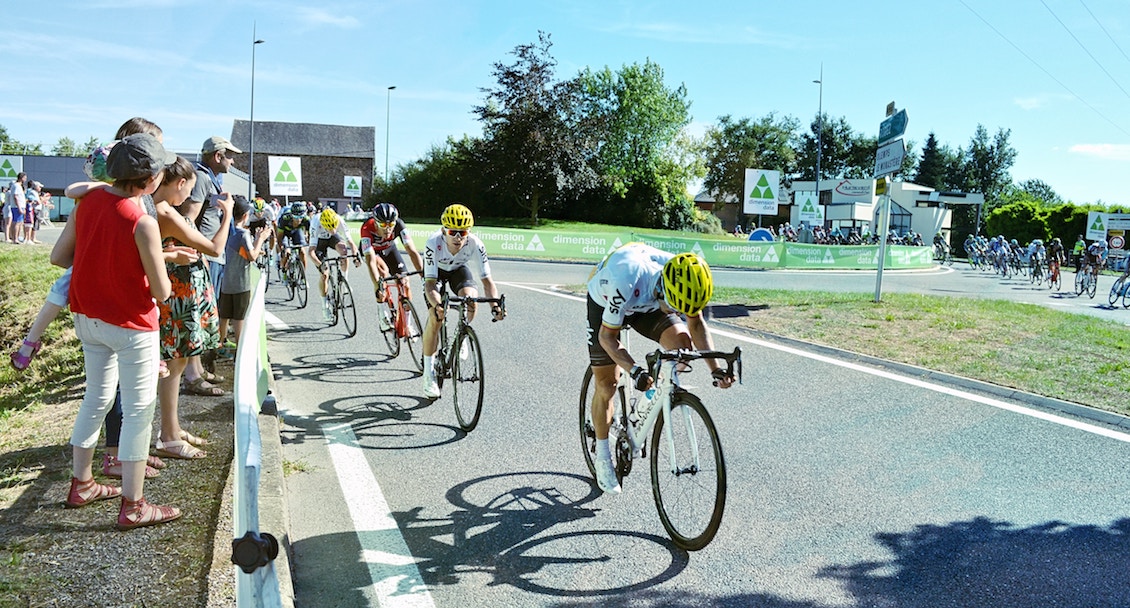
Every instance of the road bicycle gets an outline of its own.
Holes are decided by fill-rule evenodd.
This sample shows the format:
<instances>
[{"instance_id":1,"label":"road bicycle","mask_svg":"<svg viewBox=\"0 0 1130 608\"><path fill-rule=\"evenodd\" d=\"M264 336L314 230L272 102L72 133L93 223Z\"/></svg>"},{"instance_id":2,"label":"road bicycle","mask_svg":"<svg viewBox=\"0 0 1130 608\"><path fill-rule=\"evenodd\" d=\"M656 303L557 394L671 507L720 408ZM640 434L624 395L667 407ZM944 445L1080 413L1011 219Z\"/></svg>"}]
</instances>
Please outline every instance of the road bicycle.
<instances>
[{"instance_id":1,"label":"road bicycle","mask_svg":"<svg viewBox=\"0 0 1130 608\"><path fill-rule=\"evenodd\" d=\"M1048 264L1048 276L1047 281L1050 289L1053 289L1059 291L1062 285L1061 265L1058 260L1052 259Z\"/></svg>"},{"instance_id":2,"label":"road bicycle","mask_svg":"<svg viewBox=\"0 0 1130 608\"><path fill-rule=\"evenodd\" d=\"M263 278L264 283L269 285L271 264L270 261L271 255L269 250L263 250L257 258L256 257L255 263Z\"/></svg>"},{"instance_id":3,"label":"road bicycle","mask_svg":"<svg viewBox=\"0 0 1130 608\"><path fill-rule=\"evenodd\" d=\"M1089 263L1083 265L1082 271L1076 273L1075 282L1075 291L1077 295L1088 294L1090 298L1094 299L1097 289L1097 279L1094 274L1093 265Z\"/></svg>"},{"instance_id":4,"label":"road bicycle","mask_svg":"<svg viewBox=\"0 0 1130 608\"><path fill-rule=\"evenodd\" d=\"M407 344L411 358L418 371L423 372L422 345L422 328L415 308L411 301L409 290L402 284L401 280L420 273L419 270L405 273L400 273L378 280L378 291L383 291L383 302L378 305L382 323L380 330L393 359L399 356L402 342Z\"/></svg>"},{"instance_id":5,"label":"road bicycle","mask_svg":"<svg viewBox=\"0 0 1130 608\"><path fill-rule=\"evenodd\" d=\"M631 472L633 459L648 457L654 502L663 526L676 546L689 551L701 549L712 541L721 523L727 490L724 457L717 430L703 402L682 385L679 375L690 370L689 362L701 359L726 360L726 373L741 379L741 349L736 347L733 352L658 349L645 356L647 368L654 379L653 388L645 392L636 390L626 374L621 372L613 400L614 411L609 440L617 477L621 480ZM595 480L596 432L592 419L593 375L590 367L583 377L579 403L580 439L585 462Z\"/></svg>"},{"instance_id":6,"label":"road bicycle","mask_svg":"<svg viewBox=\"0 0 1130 608\"><path fill-rule=\"evenodd\" d=\"M359 264L361 259L357 253L347 256L334 255L330 256L331 251L336 254L336 250L329 250L322 263L327 270L327 295L331 310L330 327L336 326L339 320L344 322L348 337L356 336L357 326L356 309L351 289L345 274L339 265L342 260L353 260Z\"/></svg>"},{"instance_id":7,"label":"road bicycle","mask_svg":"<svg viewBox=\"0 0 1130 608\"><path fill-rule=\"evenodd\" d=\"M1128 266L1128 270L1121 275L1114 283L1111 288L1108 298L1109 304L1114 307L1117 304L1119 299L1122 299L1122 306L1125 308L1130 307L1130 280L1127 279L1130 274L1130 266Z\"/></svg>"},{"instance_id":8,"label":"road bicycle","mask_svg":"<svg viewBox=\"0 0 1130 608\"><path fill-rule=\"evenodd\" d=\"M484 374L482 353L479 339L467 320L467 311L471 303L497 304L505 315L505 295L495 298L458 296L451 294L442 286L442 305L447 311L444 323L439 326L438 349L434 358L434 371L437 384L442 388L445 379L451 379L452 396L458 424L464 432L469 432L476 427L481 415L484 391ZM450 314L453 309L458 314Z\"/></svg>"},{"instance_id":9,"label":"road bicycle","mask_svg":"<svg viewBox=\"0 0 1130 608\"><path fill-rule=\"evenodd\" d=\"M283 257L282 280L287 292L287 301L292 300L297 296L300 308L305 308L308 297L308 286L303 259L303 246L288 246Z\"/></svg>"},{"instance_id":10,"label":"road bicycle","mask_svg":"<svg viewBox=\"0 0 1130 608\"><path fill-rule=\"evenodd\" d=\"M1030 263L1030 269L1029 273L1030 283L1038 286L1042 285L1045 278L1044 261L1033 254L1033 258Z\"/></svg>"},{"instance_id":11,"label":"road bicycle","mask_svg":"<svg viewBox=\"0 0 1130 608\"><path fill-rule=\"evenodd\" d=\"M952 266L953 260L952 252L947 248L943 248L939 246L934 246L934 261L942 265Z\"/></svg>"}]
</instances>

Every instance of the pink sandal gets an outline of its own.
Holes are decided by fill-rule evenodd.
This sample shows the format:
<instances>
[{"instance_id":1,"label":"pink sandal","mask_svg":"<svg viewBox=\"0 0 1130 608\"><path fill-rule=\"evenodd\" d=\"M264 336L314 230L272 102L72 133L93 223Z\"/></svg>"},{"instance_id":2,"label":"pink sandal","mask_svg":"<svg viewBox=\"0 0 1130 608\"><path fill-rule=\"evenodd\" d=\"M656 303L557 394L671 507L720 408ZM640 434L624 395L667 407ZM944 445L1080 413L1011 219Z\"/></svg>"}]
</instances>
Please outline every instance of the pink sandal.
<instances>
[{"instance_id":1,"label":"pink sandal","mask_svg":"<svg viewBox=\"0 0 1130 608\"><path fill-rule=\"evenodd\" d=\"M116 457L109 454L104 454L102 465L102 474L108 477L122 479L122 463ZM147 464L144 475L145 479L151 479L159 476L157 469Z\"/></svg>"},{"instance_id":2,"label":"pink sandal","mask_svg":"<svg viewBox=\"0 0 1130 608\"><path fill-rule=\"evenodd\" d=\"M31 361L39 351L42 345L42 341L34 342L24 340L22 346L10 355L12 364L15 369L21 371L26 369L30 365ZM31 348L31 353L25 356L20 353L24 346Z\"/></svg>"},{"instance_id":3,"label":"pink sandal","mask_svg":"<svg viewBox=\"0 0 1130 608\"><path fill-rule=\"evenodd\" d=\"M131 530L136 528L169 522L181 518L181 511L176 507L151 505L142 497L136 501L132 501L123 497L116 526L119 531Z\"/></svg>"},{"instance_id":4,"label":"pink sandal","mask_svg":"<svg viewBox=\"0 0 1130 608\"><path fill-rule=\"evenodd\" d=\"M65 502L65 508L78 508L94 502L114 498L121 495L121 488L96 483L93 478L82 482L72 476L70 491Z\"/></svg>"}]
</instances>

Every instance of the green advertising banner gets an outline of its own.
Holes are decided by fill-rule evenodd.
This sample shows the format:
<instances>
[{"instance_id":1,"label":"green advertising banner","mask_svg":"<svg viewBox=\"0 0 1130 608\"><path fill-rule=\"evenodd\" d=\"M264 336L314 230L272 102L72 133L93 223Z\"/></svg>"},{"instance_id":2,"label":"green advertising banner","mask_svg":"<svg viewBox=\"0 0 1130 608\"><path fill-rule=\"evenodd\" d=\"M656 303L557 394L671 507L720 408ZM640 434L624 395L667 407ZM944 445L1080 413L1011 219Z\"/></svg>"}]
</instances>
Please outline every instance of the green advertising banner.
<instances>
[{"instance_id":1,"label":"green advertising banner","mask_svg":"<svg viewBox=\"0 0 1130 608\"><path fill-rule=\"evenodd\" d=\"M501 257L598 261L611 251L628 242L641 242L671 253L691 252L701 256L712 266L725 267L812 269L873 269L877 267L879 246L875 245L838 246L740 240L728 237L673 237L625 232L578 232L543 230L536 231L482 227L476 227L473 232L486 246L489 255ZM934 265L930 247L888 246L885 267L893 269L928 268ZM412 224L407 227L419 250L437 229L433 226Z\"/></svg>"}]
</instances>

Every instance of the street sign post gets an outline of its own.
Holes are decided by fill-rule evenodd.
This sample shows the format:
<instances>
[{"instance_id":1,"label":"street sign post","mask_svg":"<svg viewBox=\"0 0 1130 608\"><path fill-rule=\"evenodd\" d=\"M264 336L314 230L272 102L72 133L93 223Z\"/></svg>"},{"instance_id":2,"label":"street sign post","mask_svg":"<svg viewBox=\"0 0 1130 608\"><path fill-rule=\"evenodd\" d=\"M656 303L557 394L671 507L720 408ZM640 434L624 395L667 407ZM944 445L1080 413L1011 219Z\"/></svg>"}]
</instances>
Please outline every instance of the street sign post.
<instances>
[{"instance_id":1,"label":"street sign post","mask_svg":"<svg viewBox=\"0 0 1130 608\"><path fill-rule=\"evenodd\" d=\"M908 121L908 116L906 110L902 109L885 119L881 123L877 142L880 146L886 142L902 136L905 132Z\"/></svg>"},{"instance_id":2,"label":"street sign post","mask_svg":"<svg viewBox=\"0 0 1130 608\"><path fill-rule=\"evenodd\" d=\"M906 152L904 140L900 139L881 145L876 152L874 177L880 177L898 171L901 167Z\"/></svg>"}]
</instances>

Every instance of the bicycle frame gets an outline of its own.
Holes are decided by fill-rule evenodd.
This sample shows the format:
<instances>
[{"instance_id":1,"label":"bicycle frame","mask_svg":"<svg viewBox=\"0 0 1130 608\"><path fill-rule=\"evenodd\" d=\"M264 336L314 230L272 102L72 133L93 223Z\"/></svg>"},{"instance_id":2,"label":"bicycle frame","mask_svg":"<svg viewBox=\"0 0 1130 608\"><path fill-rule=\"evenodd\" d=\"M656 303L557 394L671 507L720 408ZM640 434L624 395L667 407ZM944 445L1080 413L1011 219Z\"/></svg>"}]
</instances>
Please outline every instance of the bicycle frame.
<instances>
[{"instance_id":1,"label":"bicycle frame","mask_svg":"<svg viewBox=\"0 0 1130 608\"><path fill-rule=\"evenodd\" d=\"M453 365L454 354L453 350L454 342L458 337L465 326L468 326L467 313L468 304L472 302L481 303L497 303L505 312L505 295L495 298L471 297L454 295L450 294L448 289L444 285L441 305L447 310L458 310L458 316L450 336L448 326L450 322L446 316L444 322L439 325L437 339L437 353L441 356L437 358L443 362L445 374L449 373Z\"/></svg>"},{"instance_id":2,"label":"bicycle frame","mask_svg":"<svg viewBox=\"0 0 1130 608\"><path fill-rule=\"evenodd\" d=\"M398 338L408 338L408 324L406 316L406 310L403 304L404 300L410 297L408 288L400 282L410 276L421 274L419 270L401 273L382 278L382 287L386 302L394 302L396 307L396 318L395 327ZM393 293L394 287L396 291L395 297Z\"/></svg>"}]
</instances>

